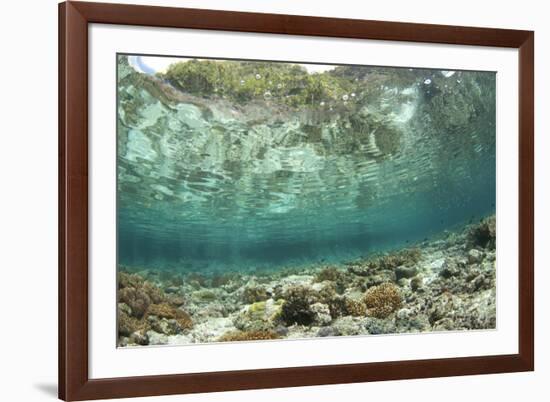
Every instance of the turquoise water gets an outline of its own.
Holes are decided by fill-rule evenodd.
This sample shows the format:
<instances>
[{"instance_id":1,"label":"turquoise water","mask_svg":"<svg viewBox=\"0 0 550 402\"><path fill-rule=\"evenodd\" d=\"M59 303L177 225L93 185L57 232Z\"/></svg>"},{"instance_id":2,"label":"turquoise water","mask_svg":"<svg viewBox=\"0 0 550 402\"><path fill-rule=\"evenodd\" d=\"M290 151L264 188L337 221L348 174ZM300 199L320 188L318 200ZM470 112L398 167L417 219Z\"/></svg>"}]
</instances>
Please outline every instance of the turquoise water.
<instances>
[{"instance_id":1,"label":"turquoise water","mask_svg":"<svg viewBox=\"0 0 550 402\"><path fill-rule=\"evenodd\" d=\"M495 73L487 72L448 71L357 66L324 71L324 83L330 90L314 92L311 98L288 103L308 89L310 73L301 71L302 82L285 83L282 73L246 62L247 76L236 62L228 66L244 76L236 85L251 86L251 98L236 99L229 84L216 81L213 85L194 87L185 80L183 86L169 77L138 73L120 55L118 69L118 261L125 265L197 271L271 269L344 260L392 248L405 247L495 212L496 159L495 120ZM261 84L259 94L253 86Z\"/></svg>"}]
</instances>

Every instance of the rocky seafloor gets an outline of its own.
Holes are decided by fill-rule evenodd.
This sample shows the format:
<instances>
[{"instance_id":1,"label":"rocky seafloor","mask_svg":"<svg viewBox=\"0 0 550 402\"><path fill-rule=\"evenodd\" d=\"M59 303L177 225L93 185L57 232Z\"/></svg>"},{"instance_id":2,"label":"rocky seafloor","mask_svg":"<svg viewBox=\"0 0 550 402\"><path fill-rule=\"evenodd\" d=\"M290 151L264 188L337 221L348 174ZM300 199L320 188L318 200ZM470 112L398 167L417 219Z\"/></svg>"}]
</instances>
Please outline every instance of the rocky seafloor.
<instances>
[{"instance_id":1,"label":"rocky seafloor","mask_svg":"<svg viewBox=\"0 0 550 402\"><path fill-rule=\"evenodd\" d=\"M119 347L145 345L175 345L199 343L303 338L491 329L496 328L496 283L495 216L490 216L478 222L407 247L336 264L315 263L309 266L290 267L274 271L201 273L139 267L119 266L118 289L118 343Z\"/></svg>"}]
</instances>

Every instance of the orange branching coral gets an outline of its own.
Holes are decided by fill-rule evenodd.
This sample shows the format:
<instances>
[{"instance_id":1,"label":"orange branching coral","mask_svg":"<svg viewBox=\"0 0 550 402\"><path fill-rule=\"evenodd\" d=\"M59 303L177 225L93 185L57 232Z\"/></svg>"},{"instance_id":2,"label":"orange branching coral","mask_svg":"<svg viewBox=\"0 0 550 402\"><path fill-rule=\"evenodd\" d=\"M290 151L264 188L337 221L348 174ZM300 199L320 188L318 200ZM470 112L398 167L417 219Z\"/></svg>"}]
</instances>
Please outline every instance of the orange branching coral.
<instances>
[{"instance_id":1,"label":"orange branching coral","mask_svg":"<svg viewBox=\"0 0 550 402\"><path fill-rule=\"evenodd\" d=\"M350 299L346 299L345 302L345 308L348 315L359 317L363 317L367 314L367 310L366 306L364 302L360 300Z\"/></svg>"},{"instance_id":2,"label":"orange branching coral","mask_svg":"<svg viewBox=\"0 0 550 402\"><path fill-rule=\"evenodd\" d=\"M183 310L175 307L167 303L163 303L159 304L154 304L150 305L147 314L156 316L160 318L175 319L182 328L185 329L191 328L193 324L192 320L189 314Z\"/></svg>"},{"instance_id":3,"label":"orange branching coral","mask_svg":"<svg viewBox=\"0 0 550 402\"><path fill-rule=\"evenodd\" d=\"M398 287L391 283L383 283L383 284L369 288L365 294L364 300L367 310L367 315L379 318L386 318L400 307L402 303L402 297Z\"/></svg>"},{"instance_id":4,"label":"orange branching coral","mask_svg":"<svg viewBox=\"0 0 550 402\"><path fill-rule=\"evenodd\" d=\"M177 313L177 309L170 305L166 303L161 303L163 304L153 304L149 307L148 312L149 315L154 315L159 317L160 318L167 318L169 319L176 318Z\"/></svg>"},{"instance_id":5,"label":"orange branching coral","mask_svg":"<svg viewBox=\"0 0 550 402\"><path fill-rule=\"evenodd\" d=\"M272 331L261 331L231 331L224 334L217 340L220 342L224 342L247 341L266 340L279 339L280 337L278 334Z\"/></svg>"},{"instance_id":6,"label":"orange branching coral","mask_svg":"<svg viewBox=\"0 0 550 402\"><path fill-rule=\"evenodd\" d=\"M159 304L153 304L149 306L148 313L150 315L155 315L161 318L173 319L174 318L184 318L184 316L188 314L183 310L177 308L167 303L163 303Z\"/></svg>"}]
</instances>

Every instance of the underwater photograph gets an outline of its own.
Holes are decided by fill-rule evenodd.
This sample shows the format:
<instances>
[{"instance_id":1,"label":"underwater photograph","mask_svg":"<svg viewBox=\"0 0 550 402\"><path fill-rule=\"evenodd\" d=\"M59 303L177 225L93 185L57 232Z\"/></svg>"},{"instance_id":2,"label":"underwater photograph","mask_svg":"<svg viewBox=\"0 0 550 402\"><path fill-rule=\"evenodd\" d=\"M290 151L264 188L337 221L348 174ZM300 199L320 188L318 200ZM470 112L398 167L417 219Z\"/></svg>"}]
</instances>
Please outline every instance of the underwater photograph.
<instances>
[{"instance_id":1,"label":"underwater photograph","mask_svg":"<svg viewBox=\"0 0 550 402\"><path fill-rule=\"evenodd\" d=\"M342 65L117 54L117 298L117 347L131 347L352 336L366 336L496 329L496 72L358 65Z\"/></svg>"}]
</instances>

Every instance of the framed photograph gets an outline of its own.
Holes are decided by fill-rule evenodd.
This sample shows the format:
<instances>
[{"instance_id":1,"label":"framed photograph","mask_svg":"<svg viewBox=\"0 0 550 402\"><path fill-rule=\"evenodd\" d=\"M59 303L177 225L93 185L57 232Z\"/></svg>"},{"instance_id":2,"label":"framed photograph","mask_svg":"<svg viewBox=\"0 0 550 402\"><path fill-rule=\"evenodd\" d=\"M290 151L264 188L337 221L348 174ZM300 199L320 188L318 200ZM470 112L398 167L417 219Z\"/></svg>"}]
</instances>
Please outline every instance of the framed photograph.
<instances>
[{"instance_id":1,"label":"framed photograph","mask_svg":"<svg viewBox=\"0 0 550 402\"><path fill-rule=\"evenodd\" d=\"M65 401L525 371L534 369L533 263L534 191L534 32L526 31L97 3L66 2L59 5L59 394Z\"/></svg>"}]
</instances>

